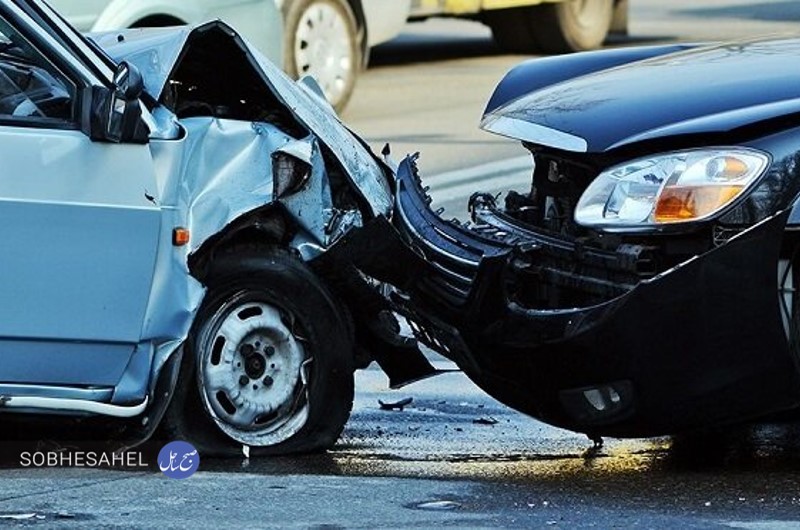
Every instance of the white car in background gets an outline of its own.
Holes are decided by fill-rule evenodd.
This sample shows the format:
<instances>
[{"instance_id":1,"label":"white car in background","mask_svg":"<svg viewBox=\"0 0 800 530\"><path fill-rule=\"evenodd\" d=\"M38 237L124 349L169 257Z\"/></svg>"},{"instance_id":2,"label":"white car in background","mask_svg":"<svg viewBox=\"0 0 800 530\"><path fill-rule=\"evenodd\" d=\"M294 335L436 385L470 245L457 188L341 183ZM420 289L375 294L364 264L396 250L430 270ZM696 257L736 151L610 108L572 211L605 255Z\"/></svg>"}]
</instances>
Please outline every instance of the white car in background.
<instances>
[{"instance_id":1,"label":"white car in background","mask_svg":"<svg viewBox=\"0 0 800 530\"><path fill-rule=\"evenodd\" d=\"M411 0L276 0L284 16L284 69L292 76L312 75L319 83L331 103L339 110L344 107L352 94L358 74L366 65L371 47L395 38L402 30L411 11Z\"/></svg>"},{"instance_id":2,"label":"white car in background","mask_svg":"<svg viewBox=\"0 0 800 530\"><path fill-rule=\"evenodd\" d=\"M283 30L280 13L274 0L192 0L166 2L161 0L49 0L50 4L75 27L82 32L100 32L126 28L159 27L199 23L214 19L221 19L233 27L271 60L277 64L281 64L282 56Z\"/></svg>"},{"instance_id":3,"label":"white car in background","mask_svg":"<svg viewBox=\"0 0 800 530\"><path fill-rule=\"evenodd\" d=\"M331 104L341 112L351 96L359 73L365 67L370 47L395 37L402 29L410 12L411 0L190 0L166 2L158 0L50 0L50 4L78 29L85 32L99 32L125 28L170 26L197 23L218 18L228 23L271 60L296 79L309 74L317 80Z\"/></svg>"}]
</instances>

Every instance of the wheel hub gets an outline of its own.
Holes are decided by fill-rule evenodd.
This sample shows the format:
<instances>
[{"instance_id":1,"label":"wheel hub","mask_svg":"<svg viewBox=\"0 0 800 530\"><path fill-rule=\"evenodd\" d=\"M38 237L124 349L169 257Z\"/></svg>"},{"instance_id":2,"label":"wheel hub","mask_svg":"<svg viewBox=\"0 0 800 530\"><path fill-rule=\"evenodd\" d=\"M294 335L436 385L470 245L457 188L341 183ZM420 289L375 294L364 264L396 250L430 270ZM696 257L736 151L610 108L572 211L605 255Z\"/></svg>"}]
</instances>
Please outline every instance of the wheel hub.
<instances>
[{"instance_id":1,"label":"wheel hub","mask_svg":"<svg viewBox=\"0 0 800 530\"><path fill-rule=\"evenodd\" d=\"M239 351L242 357L242 362L246 376L250 379L260 379L265 373L269 364L268 358L275 357L276 349L272 344L268 344L269 337L258 336L254 338L252 343L247 342L240 347ZM277 364L273 363L272 367L274 370Z\"/></svg>"},{"instance_id":2,"label":"wheel hub","mask_svg":"<svg viewBox=\"0 0 800 530\"><path fill-rule=\"evenodd\" d=\"M253 354L246 359L244 364L246 375L251 379L258 379L266 372L266 361L264 357L259 354Z\"/></svg>"}]
</instances>

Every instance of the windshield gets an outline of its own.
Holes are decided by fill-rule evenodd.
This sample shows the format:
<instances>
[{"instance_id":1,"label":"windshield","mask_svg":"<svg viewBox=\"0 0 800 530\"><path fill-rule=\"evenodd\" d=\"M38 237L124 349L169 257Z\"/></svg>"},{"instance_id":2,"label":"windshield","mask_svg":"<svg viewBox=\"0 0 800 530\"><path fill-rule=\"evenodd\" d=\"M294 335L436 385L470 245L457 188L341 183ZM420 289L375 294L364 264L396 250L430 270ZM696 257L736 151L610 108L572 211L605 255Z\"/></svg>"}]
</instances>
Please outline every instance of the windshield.
<instances>
[{"instance_id":1,"label":"windshield","mask_svg":"<svg viewBox=\"0 0 800 530\"><path fill-rule=\"evenodd\" d=\"M36 21L40 27L49 33L63 45L74 52L77 57L83 59L86 66L95 72L100 79L104 80L110 85L117 64L94 42L74 29L63 17L43 0L12 0L17 5Z\"/></svg>"}]
</instances>

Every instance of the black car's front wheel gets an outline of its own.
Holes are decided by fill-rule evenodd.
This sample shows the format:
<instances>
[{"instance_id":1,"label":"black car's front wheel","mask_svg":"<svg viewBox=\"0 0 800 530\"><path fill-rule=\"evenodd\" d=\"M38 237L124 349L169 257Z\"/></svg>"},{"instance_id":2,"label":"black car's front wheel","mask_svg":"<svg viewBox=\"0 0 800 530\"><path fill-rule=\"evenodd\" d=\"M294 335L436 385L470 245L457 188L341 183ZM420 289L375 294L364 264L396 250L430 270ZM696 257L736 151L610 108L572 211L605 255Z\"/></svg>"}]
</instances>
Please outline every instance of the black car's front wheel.
<instances>
[{"instance_id":1,"label":"black car's front wheel","mask_svg":"<svg viewBox=\"0 0 800 530\"><path fill-rule=\"evenodd\" d=\"M348 321L327 289L306 265L286 251L264 247L238 248L225 252L214 262L208 281L209 289L188 341L180 381L166 418L171 435L194 442L202 453L213 454L241 454L242 445L251 446L253 453L282 454L323 450L334 444L348 418L353 399L353 356Z\"/></svg>"}]
</instances>

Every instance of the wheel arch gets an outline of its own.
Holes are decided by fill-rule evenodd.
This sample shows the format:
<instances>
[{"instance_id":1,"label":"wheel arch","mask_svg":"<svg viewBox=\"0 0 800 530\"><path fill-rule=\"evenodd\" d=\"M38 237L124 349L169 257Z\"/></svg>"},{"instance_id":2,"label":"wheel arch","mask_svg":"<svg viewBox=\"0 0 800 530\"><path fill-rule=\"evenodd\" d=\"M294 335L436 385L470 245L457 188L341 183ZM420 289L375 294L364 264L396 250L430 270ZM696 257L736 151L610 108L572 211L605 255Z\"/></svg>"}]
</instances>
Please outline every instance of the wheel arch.
<instances>
[{"instance_id":1,"label":"wheel arch","mask_svg":"<svg viewBox=\"0 0 800 530\"><path fill-rule=\"evenodd\" d=\"M246 213L234 220L218 232L201 243L199 247L189 255L188 262L189 270L192 276L204 283L209 271L209 266L220 251L233 246L253 243L279 246L289 249L289 242L297 231L296 225L279 205L270 204Z\"/></svg>"},{"instance_id":2,"label":"wheel arch","mask_svg":"<svg viewBox=\"0 0 800 530\"><path fill-rule=\"evenodd\" d=\"M168 439L189 439L203 454L232 456L241 454L241 443L247 443L255 454L287 454L319 451L331 447L338 438L352 408L353 394L353 377L352 342L347 322L336 317L337 304L332 294L312 269L294 256L290 247L264 243L263 236L255 242L246 238L253 236L252 225L243 225L237 230L231 230L227 238L209 246L219 252L219 259L208 270L208 289L185 344L187 350L183 356L174 395L165 413L162 430ZM202 379L197 371L201 360L200 351L210 351L207 330L216 324L211 320L219 314L229 315L218 311L227 304L255 300L245 291L253 287L254 296L276 307L290 308L303 325L299 340L317 345L311 366L314 373L307 384L308 405L298 412L299 422L286 423L289 430L275 438L272 433L267 433L255 444L237 438L231 431L235 426L224 429L202 397ZM247 374L251 379L259 379L263 373L257 375ZM264 382L264 389L273 385L270 377L270 383ZM254 318L252 313L242 318Z\"/></svg>"},{"instance_id":3,"label":"wheel arch","mask_svg":"<svg viewBox=\"0 0 800 530\"><path fill-rule=\"evenodd\" d=\"M148 15L132 23L129 27L132 28L161 27L185 25L187 22L175 16L166 14L155 14L151 15Z\"/></svg>"},{"instance_id":4,"label":"wheel arch","mask_svg":"<svg viewBox=\"0 0 800 530\"><path fill-rule=\"evenodd\" d=\"M172 25L176 22L180 25L199 18L201 14L197 7L188 2L165 5L162 0L145 0L134 2L126 0L113 0L103 11L93 26L91 31L107 31L121 28L146 27ZM160 24L143 24L144 21L160 22Z\"/></svg>"}]
</instances>

